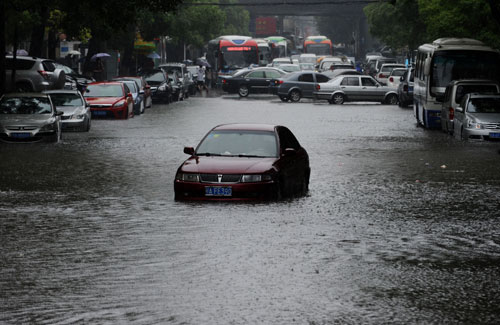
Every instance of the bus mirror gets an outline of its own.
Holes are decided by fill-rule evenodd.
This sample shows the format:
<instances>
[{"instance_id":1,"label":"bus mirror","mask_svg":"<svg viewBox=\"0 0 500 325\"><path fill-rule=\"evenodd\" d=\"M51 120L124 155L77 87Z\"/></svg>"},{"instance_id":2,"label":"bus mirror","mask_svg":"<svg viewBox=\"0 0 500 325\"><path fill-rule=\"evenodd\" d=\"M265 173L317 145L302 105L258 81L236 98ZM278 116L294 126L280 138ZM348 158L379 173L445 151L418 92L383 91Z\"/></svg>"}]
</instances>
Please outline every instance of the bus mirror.
<instances>
[{"instance_id":1,"label":"bus mirror","mask_svg":"<svg viewBox=\"0 0 500 325\"><path fill-rule=\"evenodd\" d=\"M424 74L425 76L429 76L430 74L431 62L431 58L427 57L424 62Z\"/></svg>"}]
</instances>

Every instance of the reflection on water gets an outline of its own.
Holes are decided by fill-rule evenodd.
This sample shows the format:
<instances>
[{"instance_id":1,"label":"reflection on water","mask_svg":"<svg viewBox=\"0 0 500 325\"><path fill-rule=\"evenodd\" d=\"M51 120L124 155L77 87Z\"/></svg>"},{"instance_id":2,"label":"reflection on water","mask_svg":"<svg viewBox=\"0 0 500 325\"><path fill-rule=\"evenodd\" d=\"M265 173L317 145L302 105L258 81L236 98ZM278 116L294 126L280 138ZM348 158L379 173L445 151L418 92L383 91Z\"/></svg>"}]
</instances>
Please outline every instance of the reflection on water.
<instances>
[{"instance_id":1,"label":"reflection on water","mask_svg":"<svg viewBox=\"0 0 500 325\"><path fill-rule=\"evenodd\" d=\"M66 133L62 144L0 145L0 164L0 323L90 323L253 324L407 323L495 323L499 316L500 244L498 202L500 179L498 145L489 143L469 144L455 141L439 133L415 128L411 112L390 106L301 104L287 105L267 99L242 101L193 98L174 105L154 108L129 121L94 121L90 134ZM173 201L173 178L177 167L186 157L181 148L195 145L213 125L234 121L279 123L289 126L310 154L312 171L310 194L305 198L273 203L228 204L182 203Z\"/></svg>"}]
</instances>

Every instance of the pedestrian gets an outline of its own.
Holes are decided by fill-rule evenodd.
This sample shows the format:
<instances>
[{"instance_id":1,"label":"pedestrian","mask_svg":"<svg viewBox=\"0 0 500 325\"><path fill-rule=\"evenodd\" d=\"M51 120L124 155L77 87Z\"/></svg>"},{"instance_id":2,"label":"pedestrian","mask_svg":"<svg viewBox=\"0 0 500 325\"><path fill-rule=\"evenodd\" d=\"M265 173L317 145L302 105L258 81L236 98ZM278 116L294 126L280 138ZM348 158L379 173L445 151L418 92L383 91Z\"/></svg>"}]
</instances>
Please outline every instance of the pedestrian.
<instances>
[{"instance_id":1,"label":"pedestrian","mask_svg":"<svg viewBox=\"0 0 500 325\"><path fill-rule=\"evenodd\" d=\"M198 89L200 92L201 94L202 89L205 89L207 92L208 94L208 89L205 83L205 68L204 66L200 64L197 70L197 85Z\"/></svg>"},{"instance_id":2,"label":"pedestrian","mask_svg":"<svg viewBox=\"0 0 500 325\"><path fill-rule=\"evenodd\" d=\"M206 83L208 89L208 87L212 88L213 87L212 80L213 79L212 76L212 70L210 68L206 68L206 74L205 72L206 79Z\"/></svg>"},{"instance_id":3,"label":"pedestrian","mask_svg":"<svg viewBox=\"0 0 500 325\"><path fill-rule=\"evenodd\" d=\"M96 58L95 65L93 71L93 76L96 81L103 81L104 79L104 75L103 77L104 71L104 65L101 59L102 58Z\"/></svg>"}]
</instances>

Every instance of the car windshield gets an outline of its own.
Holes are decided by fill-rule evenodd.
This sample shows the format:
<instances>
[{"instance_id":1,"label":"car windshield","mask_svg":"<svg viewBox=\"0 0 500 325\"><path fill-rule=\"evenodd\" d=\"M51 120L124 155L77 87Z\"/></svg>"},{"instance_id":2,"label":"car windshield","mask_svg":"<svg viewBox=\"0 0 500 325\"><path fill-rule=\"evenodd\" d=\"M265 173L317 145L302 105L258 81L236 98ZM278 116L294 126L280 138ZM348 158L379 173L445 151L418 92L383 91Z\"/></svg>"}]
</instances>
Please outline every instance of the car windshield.
<instances>
[{"instance_id":1,"label":"car windshield","mask_svg":"<svg viewBox=\"0 0 500 325\"><path fill-rule=\"evenodd\" d=\"M0 103L0 114L52 114L52 109L50 101L47 97L4 97Z\"/></svg>"},{"instance_id":2,"label":"car windshield","mask_svg":"<svg viewBox=\"0 0 500 325\"><path fill-rule=\"evenodd\" d=\"M146 72L143 72L142 75L147 82L155 82L160 83L165 81L165 77L163 73L159 71L150 71Z\"/></svg>"},{"instance_id":3,"label":"car windshield","mask_svg":"<svg viewBox=\"0 0 500 325\"><path fill-rule=\"evenodd\" d=\"M81 97L77 94L69 93L52 93L54 94L50 94L52 101L56 107L59 106L83 106L83 101Z\"/></svg>"},{"instance_id":4,"label":"car windshield","mask_svg":"<svg viewBox=\"0 0 500 325\"><path fill-rule=\"evenodd\" d=\"M95 84L93 85L88 85L87 89L84 95L86 97L123 97L124 95L122 86L118 84Z\"/></svg>"},{"instance_id":5,"label":"car windshield","mask_svg":"<svg viewBox=\"0 0 500 325\"><path fill-rule=\"evenodd\" d=\"M472 113L500 113L500 97L496 97L492 98L472 98L469 102L467 108L467 112Z\"/></svg>"},{"instance_id":6,"label":"car windshield","mask_svg":"<svg viewBox=\"0 0 500 325\"><path fill-rule=\"evenodd\" d=\"M277 143L275 134L272 132L246 131L230 130L232 131L219 131L211 131L203 140L197 148L196 154L200 156L229 156L262 157L277 157Z\"/></svg>"},{"instance_id":7,"label":"car windshield","mask_svg":"<svg viewBox=\"0 0 500 325\"><path fill-rule=\"evenodd\" d=\"M405 74L406 70L400 69L394 69L391 74L391 76L403 76Z\"/></svg>"},{"instance_id":8,"label":"car windshield","mask_svg":"<svg viewBox=\"0 0 500 325\"><path fill-rule=\"evenodd\" d=\"M472 85L461 85L457 86L455 96L455 101L457 104L460 103L465 95L471 93L498 93L497 86L495 85L478 84L474 85L470 84Z\"/></svg>"}]
</instances>

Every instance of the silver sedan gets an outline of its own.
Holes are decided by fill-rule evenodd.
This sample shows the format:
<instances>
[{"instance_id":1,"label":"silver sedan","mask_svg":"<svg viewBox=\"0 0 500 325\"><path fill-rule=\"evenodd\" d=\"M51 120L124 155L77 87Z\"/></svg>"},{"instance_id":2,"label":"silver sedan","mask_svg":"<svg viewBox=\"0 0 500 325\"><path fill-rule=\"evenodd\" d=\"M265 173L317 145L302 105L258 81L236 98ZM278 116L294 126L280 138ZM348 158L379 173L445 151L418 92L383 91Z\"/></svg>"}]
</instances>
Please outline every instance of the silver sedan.
<instances>
[{"instance_id":1,"label":"silver sedan","mask_svg":"<svg viewBox=\"0 0 500 325\"><path fill-rule=\"evenodd\" d=\"M57 111L52 103L50 98L47 94L37 93L11 93L3 96L0 100L0 139L11 142L35 142L45 140L54 142L58 142L61 138L61 126L60 117L63 113Z\"/></svg>"},{"instance_id":2,"label":"silver sedan","mask_svg":"<svg viewBox=\"0 0 500 325\"><path fill-rule=\"evenodd\" d=\"M341 104L348 101L359 101L380 102L386 104L396 105L398 102L397 90L380 84L373 77L365 75L342 75L325 83L318 84L314 93L314 98L319 99L327 100L332 104Z\"/></svg>"},{"instance_id":3,"label":"silver sedan","mask_svg":"<svg viewBox=\"0 0 500 325\"><path fill-rule=\"evenodd\" d=\"M79 91L75 90L53 90L44 92L51 97L53 103L58 111L63 112L61 117L62 127L63 130L83 131L88 132L91 126L91 113L89 104L85 100Z\"/></svg>"},{"instance_id":4,"label":"silver sedan","mask_svg":"<svg viewBox=\"0 0 500 325\"><path fill-rule=\"evenodd\" d=\"M456 107L453 121L455 130L454 135L458 138L466 140L470 139L485 140L500 140L500 95L491 95L472 93L465 96L462 100L460 106Z\"/></svg>"}]
</instances>

